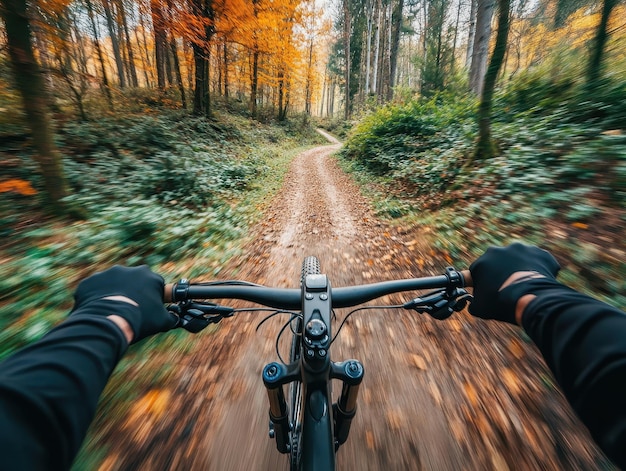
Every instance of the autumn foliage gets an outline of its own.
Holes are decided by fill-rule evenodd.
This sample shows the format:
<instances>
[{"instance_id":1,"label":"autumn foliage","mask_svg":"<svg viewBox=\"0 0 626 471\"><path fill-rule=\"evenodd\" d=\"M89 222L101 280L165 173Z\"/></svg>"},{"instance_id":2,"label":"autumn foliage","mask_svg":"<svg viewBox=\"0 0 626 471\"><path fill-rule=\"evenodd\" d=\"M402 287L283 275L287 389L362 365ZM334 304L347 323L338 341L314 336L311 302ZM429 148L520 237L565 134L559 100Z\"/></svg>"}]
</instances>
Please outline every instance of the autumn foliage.
<instances>
[{"instance_id":1,"label":"autumn foliage","mask_svg":"<svg viewBox=\"0 0 626 471\"><path fill-rule=\"evenodd\" d=\"M10 192L25 196L32 196L38 193L31 185L30 182L24 180L16 179L10 179L8 180L0 181L0 193L8 193Z\"/></svg>"}]
</instances>

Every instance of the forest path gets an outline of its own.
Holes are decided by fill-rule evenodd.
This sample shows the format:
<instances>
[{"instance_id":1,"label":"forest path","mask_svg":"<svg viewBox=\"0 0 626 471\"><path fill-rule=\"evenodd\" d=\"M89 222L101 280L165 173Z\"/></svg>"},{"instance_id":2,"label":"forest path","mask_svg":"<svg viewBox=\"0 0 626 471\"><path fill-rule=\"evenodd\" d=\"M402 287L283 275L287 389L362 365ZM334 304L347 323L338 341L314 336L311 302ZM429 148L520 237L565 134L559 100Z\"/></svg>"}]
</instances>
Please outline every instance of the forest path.
<instances>
[{"instance_id":1,"label":"forest path","mask_svg":"<svg viewBox=\"0 0 626 471\"><path fill-rule=\"evenodd\" d=\"M607 469L603 459L556 389L535 350L510 326L476 320L463 313L443 322L403 310L359 313L345 326L331 352L335 361L356 357L364 364L365 372L357 415L348 441L338 453L338 470L516 470ZM111 452L102 470L122 469L163 470L262 470L287 469L287 458L276 451L275 442L268 438L268 404L260 373L265 364L275 360L274 340L283 322L273 319L255 332L259 314L242 314L222 322L218 331L203 337L200 348L166 361L178 366L160 390L167 398L167 407L148 406L145 413L128 419L124 433L112 430L108 438ZM446 256L426 246L420 234L428 228L393 228L378 220L356 186L330 156L341 146L336 143L304 152L294 159L283 187L258 227L248 247L222 271L222 275L280 287L298 287L301 260L308 255L318 256L334 287L438 273L447 265Z\"/></svg>"}]
</instances>

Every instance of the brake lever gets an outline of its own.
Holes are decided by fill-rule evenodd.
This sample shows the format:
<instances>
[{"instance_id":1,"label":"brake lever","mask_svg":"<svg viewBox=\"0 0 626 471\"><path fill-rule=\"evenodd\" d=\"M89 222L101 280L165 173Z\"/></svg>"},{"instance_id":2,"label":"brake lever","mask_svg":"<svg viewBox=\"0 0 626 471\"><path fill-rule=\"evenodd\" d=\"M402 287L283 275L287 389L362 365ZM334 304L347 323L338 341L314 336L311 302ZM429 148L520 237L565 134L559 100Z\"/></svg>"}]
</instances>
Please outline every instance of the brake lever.
<instances>
[{"instance_id":1,"label":"brake lever","mask_svg":"<svg viewBox=\"0 0 626 471\"><path fill-rule=\"evenodd\" d=\"M179 318L179 324L175 327L180 327L192 333L199 332L211 324L218 324L223 318L232 317L234 313L234 309L229 307L212 304L205 304L186 302L184 303L172 304L167 307L168 311L174 314Z\"/></svg>"},{"instance_id":2,"label":"brake lever","mask_svg":"<svg viewBox=\"0 0 626 471\"><path fill-rule=\"evenodd\" d=\"M416 298L402 305L404 309L411 309L421 314L426 313L432 317L439 320L443 320L451 316L455 312L461 311L472 297L464 288L455 288L451 290L444 290L431 292L422 297Z\"/></svg>"}]
</instances>

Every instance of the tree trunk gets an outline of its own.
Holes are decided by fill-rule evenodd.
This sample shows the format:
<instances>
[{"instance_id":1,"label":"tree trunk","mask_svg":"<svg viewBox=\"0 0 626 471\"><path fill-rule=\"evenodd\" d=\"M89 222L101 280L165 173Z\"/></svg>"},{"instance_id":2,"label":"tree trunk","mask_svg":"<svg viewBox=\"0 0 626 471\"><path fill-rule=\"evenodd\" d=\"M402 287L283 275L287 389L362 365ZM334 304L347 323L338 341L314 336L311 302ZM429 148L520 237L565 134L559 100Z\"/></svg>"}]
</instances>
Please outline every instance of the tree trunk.
<instances>
[{"instance_id":1,"label":"tree trunk","mask_svg":"<svg viewBox=\"0 0 626 471\"><path fill-rule=\"evenodd\" d=\"M255 46L255 49L252 54L251 82L250 109L251 114L252 118L256 119L257 115L257 107L258 79L258 67L259 53Z\"/></svg>"},{"instance_id":2,"label":"tree trunk","mask_svg":"<svg viewBox=\"0 0 626 471\"><path fill-rule=\"evenodd\" d=\"M170 46L174 64L174 69L176 76L177 83L179 87L179 92L181 96L181 100L182 108L185 109L187 108L185 90L180 67L180 62L179 60L176 40L173 36L170 41Z\"/></svg>"},{"instance_id":3,"label":"tree trunk","mask_svg":"<svg viewBox=\"0 0 626 471\"><path fill-rule=\"evenodd\" d=\"M285 90L284 83L284 75L282 66L278 73L277 79L278 79L278 121L284 121L285 117L284 117L282 112L283 108L284 88Z\"/></svg>"},{"instance_id":4,"label":"tree trunk","mask_svg":"<svg viewBox=\"0 0 626 471\"><path fill-rule=\"evenodd\" d=\"M0 13L3 17L10 58L15 78L15 83L21 95L24 109L32 135L33 144L36 150L34 157L39 167L43 181L45 195L43 201L46 209L59 214L65 212L65 207L61 200L67 195L67 185L64 176L61 157L55 146L51 120L47 112L48 100L40 67L36 61L34 56L30 26L26 0L0 0Z\"/></svg>"},{"instance_id":5,"label":"tree trunk","mask_svg":"<svg viewBox=\"0 0 626 471\"><path fill-rule=\"evenodd\" d=\"M459 2L456 19L454 31L454 35L452 47L451 60L451 72L450 70L451 75L454 75L455 68L456 62L456 45L458 37L458 33L460 20L460 16L462 4L463 3Z\"/></svg>"},{"instance_id":6,"label":"tree trunk","mask_svg":"<svg viewBox=\"0 0 626 471\"><path fill-rule=\"evenodd\" d=\"M372 84L371 89L373 94L377 94L378 90L378 75L379 67L380 45L380 31L381 27L382 5L381 0L378 0L376 8L376 20L375 47L374 58L373 73Z\"/></svg>"},{"instance_id":7,"label":"tree trunk","mask_svg":"<svg viewBox=\"0 0 626 471\"><path fill-rule=\"evenodd\" d=\"M33 44L35 48L39 53L39 58L40 67L44 76L44 82L50 96L54 96L54 86L55 84L52 75L51 60L47 44L46 45L45 34L42 30L35 25L31 24L32 30ZM43 17L38 20L43 22Z\"/></svg>"},{"instance_id":8,"label":"tree trunk","mask_svg":"<svg viewBox=\"0 0 626 471\"><path fill-rule=\"evenodd\" d=\"M223 46L223 78L224 96L227 100L229 97L229 85L230 87L229 78L229 66L228 47L226 41L224 41Z\"/></svg>"},{"instance_id":9,"label":"tree trunk","mask_svg":"<svg viewBox=\"0 0 626 471\"><path fill-rule=\"evenodd\" d=\"M506 50L509 28L509 16L510 0L498 0L499 9L498 26L495 47L486 74L479 109L479 136L473 160L477 161L489 159L494 156L495 150L491 138L491 126L490 117L495 86L498 74L501 67Z\"/></svg>"},{"instance_id":10,"label":"tree trunk","mask_svg":"<svg viewBox=\"0 0 626 471\"><path fill-rule=\"evenodd\" d=\"M351 50L350 46L351 34L351 19L350 0L342 0L344 17L344 26L343 31L345 55L345 69L344 73L345 89L345 104L344 117L347 121L351 114L351 105L350 90L351 86L350 82L351 70Z\"/></svg>"},{"instance_id":11,"label":"tree trunk","mask_svg":"<svg viewBox=\"0 0 626 471\"><path fill-rule=\"evenodd\" d=\"M484 84L488 58L491 33L491 25L495 4L495 0L478 0L476 23L476 30L474 39L473 50L469 79L471 91L477 95L481 95Z\"/></svg>"},{"instance_id":12,"label":"tree trunk","mask_svg":"<svg viewBox=\"0 0 626 471\"><path fill-rule=\"evenodd\" d=\"M189 58L192 57L193 59L193 50L191 47L190 41L185 40L183 43L183 52L185 59L186 64L190 64ZM194 90L194 67L187 65L186 69L187 71L187 90Z\"/></svg>"},{"instance_id":13,"label":"tree trunk","mask_svg":"<svg viewBox=\"0 0 626 471\"><path fill-rule=\"evenodd\" d=\"M445 19L444 16L444 12L442 11L438 19L437 28L438 33L437 42L436 58L435 63L436 64L435 71L435 78L434 82L435 90L442 90L444 84L442 67L443 45L444 23Z\"/></svg>"},{"instance_id":14,"label":"tree trunk","mask_svg":"<svg viewBox=\"0 0 626 471\"><path fill-rule=\"evenodd\" d=\"M307 75L305 93L305 113L310 116L312 109L312 101L313 79L313 41L311 38L309 45L309 54L307 70Z\"/></svg>"},{"instance_id":15,"label":"tree trunk","mask_svg":"<svg viewBox=\"0 0 626 471\"><path fill-rule=\"evenodd\" d=\"M468 32L468 38L467 49L466 54L465 65L468 70L470 69L473 55L473 49L475 37L476 27L477 0L471 0L470 13Z\"/></svg>"},{"instance_id":16,"label":"tree trunk","mask_svg":"<svg viewBox=\"0 0 626 471\"><path fill-rule=\"evenodd\" d=\"M90 21L94 35L94 44L100 65L103 87L109 105L109 109L113 112L113 103L109 80L106 72L106 68L103 54L99 39L99 33L92 5L91 0L85 0Z\"/></svg>"},{"instance_id":17,"label":"tree trunk","mask_svg":"<svg viewBox=\"0 0 626 471\"><path fill-rule=\"evenodd\" d=\"M393 88L396 84L396 78L397 62L401 28L402 27L403 13L404 0L396 0L391 19L392 21L390 49L390 62L389 85L387 96L387 100L391 100L393 97Z\"/></svg>"},{"instance_id":18,"label":"tree trunk","mask_svg":"<svg viewBox=\"0 0 626 471\"><path fill-rule=\"evenodd\" d=\"M327 81L328 75L328 67L329 66L325 67L323 84L322 89L322 96L320 102L319 112L319 116L322 117L324 116L324 111L325 99L328 85Z\"/></svg>"},{"instance_id":19,"label":"tree trunk","mask_svg":"<svg viewBox=\"0 0 626 471\"><path fill-rule=\"evenodd\" d=\"M78 58L74 59L72 55L71 47L76 39L72 37L70 13L67 8L57 12L56 20L57 33L59 37L59 47L54 50L54 52L58 66L57 72L63 79L67 85L73 97L73 101L77 106L81 121L86 121L87 118L83 104L83 95L85 87L80 85L84 82L81 74L77 73L73 67L73 63L80 64Z\"/></svg>"},{"instance_id":20,"label":"tree trunk","mask_svg":"<svg viewBox=\"0 0 626 471\"><path fill-rule=\"evenodd\" d=\"M258 86L259 53L260 55L256 28L252 35L252 61L250 69L251 76L250 99L250 103L249 105L251 117L256 120L257 116ZM254 19L258 24L259 14L258 6L259 0L252 0Z\"/></svg>"},{"instance_id":21,"label":"tree trunk","mask_svg":"<svg viewBox=\"0 0 626 471\"><path fill-rule=\"evenodd\" d=\"M125 88L126 86L125 72L120 49L119 40L116 27L116 24L112 16L109 0L102 0L102 4L104 8L108 28L115 60L117 69L120 88Z\"/></svg>"},{"instance_id":22,"label":"tree trunk","mask_svg":"<svg viewBox=\"0 0 626 471\"><path fill-rule=\"evenodd\" d=\"M334 116L334 110L335 98L337 82L337 77L333 77L331 81L331 85L330 90L328 94L328 106L327 115L331 117Z\"/></svg>"},{"instance_id":23,"label":"tree trunk","mask_svg":"<svg viewBox=\"0 0 626 471\"><path fill-rule=\"evenodd\" d=\"M128 60L128 68L130 76L130 80L132 87L138 88L138 78L134 59L134 55L130 38L124 5L122 0L119 0L118 6L122 23Z\"/></svg>"},{"instance_id":24,"label":"tree trunk","mask_svg":"<svg viewBox=\"0 0 626 471\"><path fill-rule=\"evenodd\" d=\"M168 88L174 85L174 80L172 72L173 68L172 59L170 54L171 50L167 43L167 35L165 41L166 39L165 47L163 52L165 60L165 69Z\"/></svg>"},{"instance_id":25,"label":"tree trunk","mask_svg":"<svg viewBox=\"0 0 626 471\"><path fill-rule=\"evenodd\" d=\"M609 36L609 32L607 31L608 23L611 13L619 0L604 0L602 11L601 20L596 31L596 35L593 44L587 70L587 86L591 89L595 88L602 74L602 63L604 48Z\"/></svg>"},{"instance_id":26,"label":"tree trunk","mask_svg":"<svg viewBox=\"0 0 626 471\"><path fill-rule=\"evenodd\" d=\"M206 114L207 103L206 98L208 95L208 68L207 59L205 56L203 48L194 43L192 45L194 54L195 76L194 98L193 109L193 114L200 116Z\"/></svg>"},{"instance_id":27,"label":"tree trunk","mask_svg":"<svg viewBox=\"0 0 626 471\"><path fill-rule=\"evenodd\" d=\"M149 50L147 44L146 32L146 28L143 11L139 11L139 19L141 27L143 48L143 54L141 54L142 62L144 66L144 75L146 83L146 87L149 88L154 85L154 77L151 63L150 58ZM152 80L149 80L151 76Z\"/></svg>"},{"instance_id":28,"label":"tree trunk","mask_svg":"<svg viewBox=\"0 0 626 471\"><path fill-rule=\"evenodd\" d=\"M204 34L202 38L197 38L192 42L192 46L194 54L195 74L194 104L193 111L195 115L203 115L210 118L212 113L210 95L210 44L215 31L213 23L214 15L212 0L193 0L193 7L194 14L205 21Z\"/></svg>"},{"instance_id":29,"label":"tree trunk","mask_svg":"<svg viewBox=\"0 0 626 471\"><path fill-rule=\"evenodd\" d=\"M150 2L152 21L153 25L156 69L157 71L157 85L160 90L164 90L166 83L166 69L167 41L164 22L163 14L158 0L151 0Z\"/></svg>"},{"instance_id":30,"label":"tree trunk","mask_svg":"<svg viewBox=\"0 0 626 471\"><path fill-rule=\"evenodd\" d=\"M367 2L367 8L366 12L367 16L366 49L366 58L365 81L365 95L369 97L370 91L371 61L371 44L372 40L373 20L373 3L371 0Z\"/></svg>"}]
</instances>

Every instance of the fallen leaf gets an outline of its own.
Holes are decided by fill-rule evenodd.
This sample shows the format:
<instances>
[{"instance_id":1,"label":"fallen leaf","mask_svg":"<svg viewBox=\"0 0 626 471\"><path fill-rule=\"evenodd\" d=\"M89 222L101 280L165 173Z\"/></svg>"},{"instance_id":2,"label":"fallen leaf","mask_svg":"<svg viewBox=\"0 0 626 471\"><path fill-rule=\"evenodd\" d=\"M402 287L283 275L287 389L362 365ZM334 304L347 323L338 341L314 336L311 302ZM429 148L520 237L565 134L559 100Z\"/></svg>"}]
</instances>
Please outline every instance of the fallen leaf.
<instances>
[{"instance_id":1,"label":"fallen leaf","mask_svg":"<svg viewBox=\"0 0 626 471\"><path fill-rule=\"evenodd\" d=\"M395 430L400 430L403 426L403 419L404 415L400 411L394 410L387 413L387 419L390 429Z\"/></svg>"},{"instance_id":2,"label":"fallen leaf","mask_svg":"<svg viewBox=\"0 0 626 471\"><path fill-rule=\"evenodd\" d=\"M422 356L415 354L410 354L409 359L409 363L413 366L421 370L426 370L427 368L425 360Z\"/></svg>"},{"instance_id":3,"label":"fallen leaf","mask_svg":"<svg viewBox=\"0 0 626 471\"><path fill-rule=\"evenodd\" d=\"M517 359L521 359L524 355L525 353L520 341L514 338L510 341L509 346L509 350L513 356Z\"/></svg>"},{"instance_id":4,"label":"fallen leaf","mask_svg":"<svg viewBox=\"0 0 626 471\"><path fill-rule=\"evenodd\" d=\"M509 391L513 394L519 394L520 390L519 382L514 372L510 368L505 368L502 374L502 378L503 382Z\"/></svg>"},{"instance_id":5,"label":"fallen leaf","mask_svg":"<svg viewBox=\"0 0 626 471\"><path fill-rule=\"evenodd\" d=\"M478 396L476 390L473 386L473 385L465 381L464 386L465 394L469 401L472 406L472 407L476 407L478 404Z\"/></svg>"}]
</instances>

